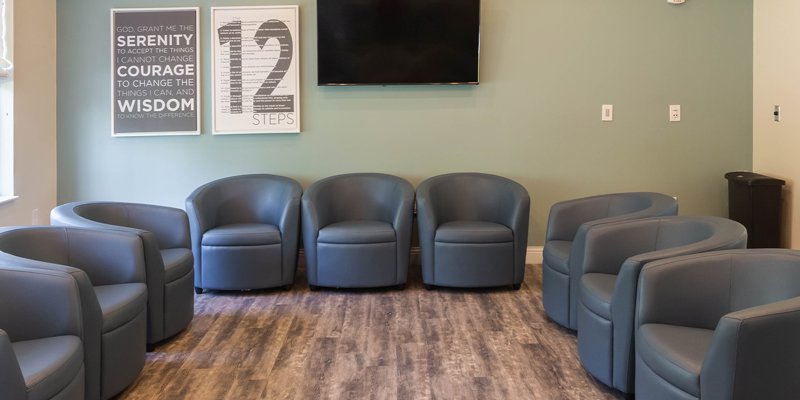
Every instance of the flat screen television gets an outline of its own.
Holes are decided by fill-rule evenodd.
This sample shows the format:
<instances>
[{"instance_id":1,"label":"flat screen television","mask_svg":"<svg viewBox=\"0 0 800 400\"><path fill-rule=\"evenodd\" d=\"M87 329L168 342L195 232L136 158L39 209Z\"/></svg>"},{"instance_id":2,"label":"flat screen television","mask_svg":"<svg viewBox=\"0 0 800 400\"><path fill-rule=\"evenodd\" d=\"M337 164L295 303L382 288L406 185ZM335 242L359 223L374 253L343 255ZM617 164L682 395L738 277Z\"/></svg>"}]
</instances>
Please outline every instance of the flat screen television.
<instances>
[{"instance_id":1,"label":"flat screen television","mask_svg":"<svg viewBox=\"0 0 800 400\"><path fill-rule=\"evenodd\" d=\"M317 0L318 85L463 84L478 84L479 60L479 50L480 0Z\"/></svg>"}]
</instances>

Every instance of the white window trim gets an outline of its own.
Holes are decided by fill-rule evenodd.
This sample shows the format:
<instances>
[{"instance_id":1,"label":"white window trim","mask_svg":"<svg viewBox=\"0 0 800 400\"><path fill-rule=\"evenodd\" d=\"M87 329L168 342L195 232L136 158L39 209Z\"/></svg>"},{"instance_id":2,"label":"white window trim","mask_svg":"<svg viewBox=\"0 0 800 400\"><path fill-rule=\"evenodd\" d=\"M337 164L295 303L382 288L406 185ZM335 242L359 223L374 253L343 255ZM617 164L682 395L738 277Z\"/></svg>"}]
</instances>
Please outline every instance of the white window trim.
<instances>
[{"instance_id":1,"label":"white window trim","mask_svg":"<svg viewBox=\"0 0 800 400\"><path fill-rule=\"evenodd\" d=\"M3 52L0 56L0 63L5 64L8 59L8 68L0 68L0 114L0 151L0 204L5 204L16 199L14 188L14 129L13 118L14 114L13 91L13 73L10 62L13 58L13 0L0 0L0 17L4 21L0 35L0 40L4 41L2 48Z\"/></svg>"},{"instance_id":2,"label":"white window trim","mask_svg":"<svg viewBox=\"0 0 800 400\"><path fill-rule=\"evenodd\" d=\"M0 59L0 77L8 77L13 66L10 54L12 54L10 49L12 42L13 29L9 29L13 21L13 0L0 0L0 18L4 21L3 28L0 32Z\"/></svg>"}]
</instances>

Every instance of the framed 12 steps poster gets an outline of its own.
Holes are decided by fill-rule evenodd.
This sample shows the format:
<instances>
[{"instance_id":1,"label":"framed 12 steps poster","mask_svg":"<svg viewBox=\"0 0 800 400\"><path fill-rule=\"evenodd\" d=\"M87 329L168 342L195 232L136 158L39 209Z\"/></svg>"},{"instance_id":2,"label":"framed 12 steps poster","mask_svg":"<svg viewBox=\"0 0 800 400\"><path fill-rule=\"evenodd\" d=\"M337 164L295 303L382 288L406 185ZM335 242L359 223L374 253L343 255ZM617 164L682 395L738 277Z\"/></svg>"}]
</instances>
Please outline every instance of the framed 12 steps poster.
<instances>
[{"instance_id":1,"label":"framed 12 steps poster","mask_svg":"<svg viewBox=\"0 0 800 400\"><path fill-rule=\"evenodd\" d=\"M300 133L298 24L299 6L254 6L250 7L211 7L211 17L213 56L213 134Z\"/></svg>"}]
</instances>

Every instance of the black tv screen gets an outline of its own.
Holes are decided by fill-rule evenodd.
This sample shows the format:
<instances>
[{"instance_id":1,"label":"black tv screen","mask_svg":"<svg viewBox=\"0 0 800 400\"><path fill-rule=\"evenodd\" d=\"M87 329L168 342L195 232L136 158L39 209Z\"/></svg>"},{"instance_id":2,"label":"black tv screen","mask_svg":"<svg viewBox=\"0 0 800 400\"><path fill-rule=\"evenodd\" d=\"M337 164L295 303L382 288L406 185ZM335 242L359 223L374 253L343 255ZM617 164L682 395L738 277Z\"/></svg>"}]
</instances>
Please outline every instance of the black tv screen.
<instances>
[{"instance_id":1,"label":"black tv screen","mask_svg":"<svg viewBox=\"0 0 800 400\"><path fill-rule=\"evenodd\" d=\"M377 85L400 84L478 84L480 0L317 0L318 85Z\"/></svg>"}]
</instances>

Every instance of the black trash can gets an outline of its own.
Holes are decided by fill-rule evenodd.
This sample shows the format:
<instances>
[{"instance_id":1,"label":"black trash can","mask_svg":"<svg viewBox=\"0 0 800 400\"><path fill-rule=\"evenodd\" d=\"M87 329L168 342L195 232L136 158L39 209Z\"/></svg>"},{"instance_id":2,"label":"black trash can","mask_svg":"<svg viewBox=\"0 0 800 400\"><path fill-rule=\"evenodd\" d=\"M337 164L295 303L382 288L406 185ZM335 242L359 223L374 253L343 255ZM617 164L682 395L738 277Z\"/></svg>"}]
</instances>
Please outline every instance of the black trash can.
<instances>
[{"instance_id":1,"label":"black trash can","mask_svg":"<svg viewBox=\"0 0 800 400\"><path fill-rule=\"evenodd\" d=\"M739 222L745 226L748 232L748 248L774 248L781 247L782 206L782 188L786 182L782 180L751 172L729 172L724 175L728 182L729 204L729 218Z\"/></svg>"}]
</instances>

